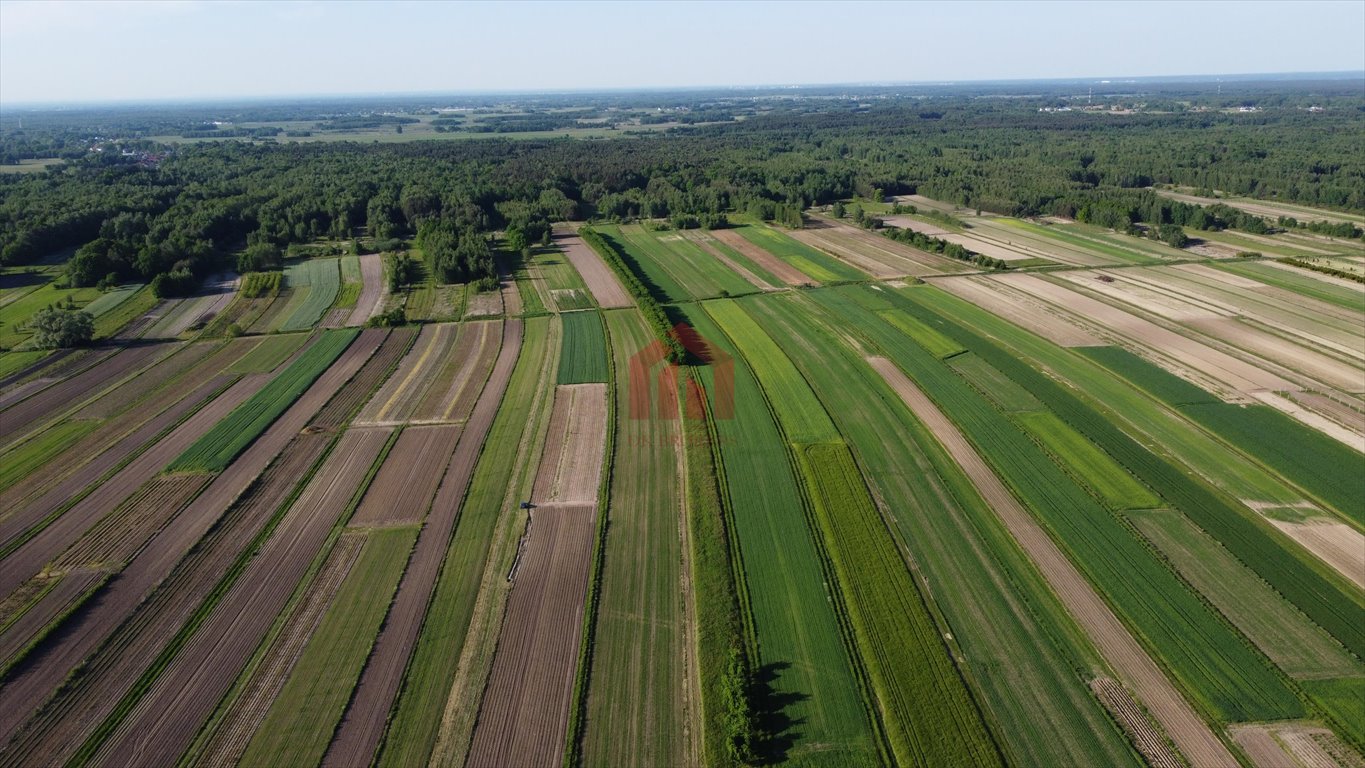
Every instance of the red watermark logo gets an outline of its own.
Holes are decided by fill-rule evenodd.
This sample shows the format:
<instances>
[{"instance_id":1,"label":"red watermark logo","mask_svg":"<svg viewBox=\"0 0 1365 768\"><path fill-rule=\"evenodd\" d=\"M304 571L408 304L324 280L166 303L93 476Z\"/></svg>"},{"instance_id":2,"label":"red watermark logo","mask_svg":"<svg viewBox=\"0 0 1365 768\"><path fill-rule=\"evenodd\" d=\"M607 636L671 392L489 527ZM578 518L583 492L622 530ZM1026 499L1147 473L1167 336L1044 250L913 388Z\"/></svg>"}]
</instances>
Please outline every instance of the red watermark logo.
<instances>
[{"instance_id":1,"label":"red watermark logo","mask_svg":"<svg viewBox=\"0 0 1365 768\"><path fill-rule=\"evenodd\" d=\"M629 419L646 420L656 416L661 419L674 420L684 413L687 419L701 420L705 416L701 409L705 394L695 380L688 378L685 383L688 389L684 407L679 408L679 365L669 359L669 346L657 339L641 349L631 358L629 366ZM683 349L713 369L712 416L717 419L734 419L734 361L732 357L686 324L680 322L670 332L670 337L678 341Z\"/></svg>"}]
</instances>

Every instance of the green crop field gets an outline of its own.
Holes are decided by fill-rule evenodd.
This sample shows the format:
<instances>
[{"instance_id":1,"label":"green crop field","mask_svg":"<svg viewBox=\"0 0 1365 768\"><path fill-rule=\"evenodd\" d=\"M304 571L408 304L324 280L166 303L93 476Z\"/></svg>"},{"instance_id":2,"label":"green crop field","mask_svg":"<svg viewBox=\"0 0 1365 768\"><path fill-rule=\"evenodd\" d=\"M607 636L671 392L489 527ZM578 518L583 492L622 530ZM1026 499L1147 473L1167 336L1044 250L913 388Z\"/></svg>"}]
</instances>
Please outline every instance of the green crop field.
<instances>
[{"instance_id":1,"label":"green crop field","mask_svg":"<svg viewBox=\"0 0 1365 768\"><path fill-rule=\"evenodd\" d=\"M1214 266L1222 270L1328 303L1345 309L1359 311L1365 303L1361 293L1346 286L1324 280L1305 270L1297 270L1290 268L1281 269L1273 265L1249 261L1245 262L1220 262Z\"/></svg>"},{"instance_id":2,"label":"green crop field","mask_svg":"<svg viewBox=\"0 0 1365 768\"><path fill-rule=\"evenodd\" d=\"M1326 713L1338 734L1360 751L1365 751L1365 677L1357 676L1351 678L1306 680L1301 682L1311 701Z\"/></svg>"},{"instance_id":3,"label":"green crop field","mask_svg":"<svg viewBox=\"0 0 1365 768\"><path fill-rule=\"evenodd\" d=\"M272 371L291 356L312 337L305 333L272 335L262 338L252 349L224 370L228 373L262 373Z\"/></svg>"},{"instance_id":4,"label":"green crop field","mask_svg":"<svg viewBox=\"0 0 1365 768\"><path fill-rule=\"evenodd\" d=\"M670 280L683 293L672 300L701 299L729 295L738 295L753 292L755 287L678 231L652 232L636 226L621 228L626 241L636 248L635 253L668 274Z\"/></svg>"},{"instance_id":5,"label":"green crop field","mask_svg":"<svg viewBox=\"0 0 1365 768\"><path fill-rule=\"evenodd\" d=\"M891 310L884 310L879 313L882 317L908 335L912 336L937 357L945 359L966 352L962 346L932 328L905 314Z\"/></svg>"},{"instance_id":6,"label":"green crop field","mask_svg":"<svg viewBox=\"0 0 1365 768\"><path fill-rule=\"evenodd\" d=\"M563 351L559 361L557 384L571 384L595 382L605 382L608 378L606 341L600 314L594 310L561 314L564 333Z\"/></svg>"},{"instance_id":7,"label":"green crop field","mask_svg":"<svg viewBox=\"0 0 1365 768\"><path fill-rule=\"evenodd\" d=\"M833 608L830 587L825 583L813 534L807 524L797 477L781 432L745 357L734 359L733 418L715 420L728 498L734 518L734 534L744 582L741 593L756 638L755 683L761 686L762 702L772 702L756 713L758 727L772 735L760 748L760 755L800 765L822 765L830 762L859 765L878 763L878 745ZM741 351L704 312L694 308L687 320L706 338L732 356ZM702 371L708 393L717 393L711 369ZM708 311L730 302L711 302Z\"/></svg>"},{"instance_id":8,"label":"green crop field","mask_svg":"<svg viewBox=\"0 0 1365 768\"><path fill-rule=\"evenodd\" d=\"M1161 658L1203 710L1229 722L1299 716L1303 709L1295 696L1266 660L1189 589L1111 512L1103 508L1000 411L969 388L963 388L954 373L924 349L869 311L861 311L850 318L914 379L974 443L1004 480L1047 526L1134 632ZM908 301L901 305L926 320L930 315Z\"/></svg>"},{"instance_id":9,"label":"green crop field","mask_svg":"<svg viewBox=\"0 0 1365 768\"><path fill-rule=\"evenodd\" d=\"M1107 506L1115 510L1148 509L1161 505L1160 499L1111 458L1051 412L1018 413L1014 418L1083 483L1092 487Z\"/></svg>"},{"instance_id":10,"label":"green crop field","mask_svg":"<svg viewBox=\"0 0 1365 768\"><path fill-rule=\"evenodd\" d=\"M775 414L781 422L788 439L794 443L820 442L840 439L839 433L801 375L782 351L753 319L733 299L705 303L705 310L720 326L756 373Z\"/></svg>"},{"instance_id":11,"label":"green crop field","mask_svg":"<svg viewBox=\"0 0 1365 768\"><path fill-rule=\"evenodd\" d=\"M839 339L842 314L826 316L810 303L773 299L755 303L764 325L789 350L822 400L847 404L831 413L863 466L868 483L892 511L891 520L932 589L936 607L945 615L961 665L992 716L991 723L1011 761L1027 765L1137 765L1135 754L1075 670L1103 664L1044 581L963 472L853 348ZM796 339L819 340L813 344L797 345Z\"/></svg>"},{"instance_id":12,"label":"green crop field","mask_svg":"<svg viewBox=\"0 0 1365 768\"><path fill-rule=\"evenodd\" d=\"M1043 411L1045 406L1024 388L978 356L970 352L964 352L948 361L949 366L956 371L969 383L1003 410L1018 413L1027 413ZM916 335L911 336L918 341L923 337Z\"/></svg>"},{"instance_id":13,"label":"green crop field","mask_svg":"<svg viewBox=\"0 0 1365 768\"><path fill-rule=\"evenodd\" d=\"M300 330L313 327L333 304L341 284L337 258L311 260L291 269L289 276L290 285L298 291L300 283L294 272L303 273L306 266L306 293L303 298L280 325L278 330L287 331Z\"/></svg>"},{"instance_id":14,"label":"green crop field","mask_svg":"<svg viewBox=\"0 0 1365 768\"><path fill-rule=\"evenodd\" d=\"M235 409L171 463L167 471L216 472L222 470L302 394L341 354L360 332L357 328L325 331L319 340L254 395Z\"/></svg>"},{"instance_id":15,"label":"green crop field","mask_svg":"<svg viewBox=\"0 0 1365 768\"><path fill-rule=\"evenodd\" d=\"M672 259L672 255L667 248L638 226L610 226L600 228L601 233L615 241L647 284L651 292L660 302L675 302L689 300L692 296L675 275L677 264L671 269L667 266Z\"/></svg>"},{"instance_id":16,"label":"green crop field","mask_svg":"<svg viewBox=\"0 0 1365 768\"><path fill-rule=\"evenodd\" d=\"M1132 518L1139 529L1175 566L1178 572L1205 595L1284 671L1294 677L1315 678L1365 673L1365 668L1334 640L1276 593L1252 571L1240 563L1224 548L1179 513L1167 510L1136 513Z\"/></svg>"},{"instance_id":17,"label":"green crop field","mask_svg":"<svg viewBox=\"0 0 1365 768\"><path fill-rule=\"evenodd\" d=\"M735 229L742 237L796 268L814 280L821 282L852 281L867 280L868 275L822 252L792 238L771 227L759 225L746 225Z\"/></svg>"},{"instance_id":18,"label":"green crop field","mask_svg":"<svg viewBox=\"0 0 1365 768\"><path fill-rule=\"evenodd\" d=\"M295 764L318 764L326 750L383 621L417 535L416 527L376 529L367 534L364 546L265 717L242 756L242 765Z\"/></svg>"},{"instance_id":19,"label":"green crop field","mask_svg":"<svg viewBox=\"0 0 1365 768\"><path fill-rule=\"evenodd\" d=\"M92 419L68 419L24 441L0 455L0 490L8 488L60 454L73 443L99 426L100 421Z\"/></svg>"},{"instance_id":20,"label":"green crop field","mask_svg":"<svg viewBox=\"0 0 1365 768\"><path fill-rule=\"evenodd\" d=\"M912 579L864 485L862 476L846 447L840 444L798 445L801 470L827 545L876 696L893 753L898 763L922 762L933 765L1002 765L1002 759L963 680L953 663ZM924 701L934 701L933 708L921 706Z\"/></svg>"},{"instance_id":21,"label":"green crop field","mask_svg":"<svg viewBox=\"0 0 1365 768\"><path fill-rule=\"evenodd\" d=\"M141 284L133 283L120 286L105 293L82 308L97 319L117 307L145 286Z\"/></svg>"}]
</instances>

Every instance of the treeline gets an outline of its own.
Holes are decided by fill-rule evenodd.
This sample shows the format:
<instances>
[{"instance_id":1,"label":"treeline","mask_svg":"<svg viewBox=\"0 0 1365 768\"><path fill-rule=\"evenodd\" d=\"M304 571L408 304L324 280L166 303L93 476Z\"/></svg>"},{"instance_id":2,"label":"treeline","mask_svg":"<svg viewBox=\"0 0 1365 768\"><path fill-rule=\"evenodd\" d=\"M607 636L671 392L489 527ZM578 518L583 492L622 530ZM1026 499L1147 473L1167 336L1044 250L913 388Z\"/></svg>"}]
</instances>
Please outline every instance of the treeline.
<instances>
[{"instance_id":1,"label":"treeline","mask_svg":"<svg viewBox=\"0 0 1365 768\"><path fill-rule=\"evenodd\" d=\"M104 152L87 152L56 169L34 174L0 174L0 263L17 265L88 245L72 273L82 285L108 278L154 281L175 291L227 263L227 255L261 242L281 248L322 238L349 240L362 234L382 240L417 236L422 220L436 220L444 232L432 271L476 280L488 262L472 239L461 252L462 233L488 234L515 226L534 240L550 221L570 219L667 219L675 226L716 226L736 211L797 228L805 209L847 198L919 193L972 208L1023 216L1062 215L1134 233L1165 224L1195 228L1235 227L1254 232L1274 224L1221 205L1204 208L1166 199L1134 185L1166 182L1355 210L1365 209L1365 165L1349 114L1141 115L1033 114L995 103L945 102L924 119L921 108L899 104L807 114L786 111L754 115L741 122L683 129L666 135L584 142L487 139L467 142L260 144L229 141L176 146L154 167L145 167L114 144ZM371 115L331 123L355 127Z\"/></svg>"},{"instance_id":2,"label":"treeline","mask_svg":"<svg viewBox=\"0 0 1365 768\"><path fill-rule=\"evenodd\" d=\"M907 228L877 228L882 235L896 241L910 245L921 250L939 254L949 258L974 264L992 270L1005 270L1010 268L1006 261L972 251L959 244L951 242Z\"/></svg>"},{"instance_id":3,"label":"treeline","mask_svg":"<svg viewBox=\"0 0 1365 768\"><path fill-rule=\"evenodd\" d=\"M655 336L666 347L669 359L674 362L682 362L687 354L681 342L673 332L673 325L663 308L639 276L635 268L629 265L629 258L610 237L586 227L579 230L579 235L596 251L603 257L632 296Z\"/></svg>"},{"instance_id":4,"label":"treeline","mask_svg":"<svg viewBox=\"0 0 1365 768\"><path fill-rule=\"evenodd\" d=\"M1336 268L1327 265L1296 258L1285 258L1280 261L1289 265L1365 284L1365 274Z\"/></svg>"}]
</instances>

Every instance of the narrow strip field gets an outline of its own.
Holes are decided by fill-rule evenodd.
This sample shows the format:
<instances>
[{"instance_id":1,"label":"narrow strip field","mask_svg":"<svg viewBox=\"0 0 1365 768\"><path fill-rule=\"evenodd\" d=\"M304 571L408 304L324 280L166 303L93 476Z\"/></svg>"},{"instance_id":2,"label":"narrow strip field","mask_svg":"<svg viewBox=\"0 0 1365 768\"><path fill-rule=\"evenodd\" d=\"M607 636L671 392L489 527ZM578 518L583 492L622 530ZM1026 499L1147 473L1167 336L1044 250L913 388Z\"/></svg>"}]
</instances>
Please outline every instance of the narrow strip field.
<instances>
[{"instance_id":1,"label":"narrow strip field","mask_svg":"<svg viewBox=\"0 0 1365 768\"><path fill-rule=\"evenodd\" d=\"M616 419L601 592L598 602L582 759L589 765L668 764L683 758L694 759L696 693L686 668L687 653L682 598L682 491L679 476L679 413L658 413L656 418L629 418L631 397L650 397L651 376L627 376L633 355L652 341L652 332L636 312L607 312L605 316L610 334L614 368L617 372ZM721 664L720 659L707 659L707 664Z\"/></svg>"},{"instance_id":2,"label":"narrow strip field","mask_svg":"<svg viewBox=\"0 0 1365 768\"><path fill-rule=\"evenodd\" d=\"M407 525L420 523L426 514L442 475L442 469L454 449L462 428L452 425L406 427L386 457L350 522L355 527Z\"/></svg>"},{"instance_id":3,"label":"narrow strip field","mask_svg":"<svg viewBox=\"0 0 1365 768\"><path fill-rule=\"evenodd\" d=\"M747 259L760 270L772 275L780 282L786 285L819 284L813 278L794 266L782 260L765 250L755 245L734 231L725 229L711 231L711 235L719 242L732 249L743 258Z\"/></svg>"},{"instance_id":4,"label":"narrow strip field","mask_svg":"<svg viewBox=\"0 0 1365 768\"><path fill-rule=\"evenodd\" d=\"M844 280L858 281L869 279L868 273L842 262L771 227L760 225L749 225L721 231L726 243L754 259L757 253L766 253L804 274L808 280L823 283ZM731 232L738 237L730 237Z\"/></svg>"},{"instance_id":5,"label":"narrow strip field","mask_svg":"<svg viewBox=\"0 0 1365 768\"><path fill-rule=\"evenodd\" d=\"M970 271L972 266L956 260L924 252L876 233L835 220L817 217L806 227L792 232L792 238L827 252L878 278L948 274Z\"/></svg>"},{"instance_id":6,"label":"narrow strip field","mask_svg":"<svg viewBox=\"0 0 1365 768\"><path fill-rule=\"evenodd\" d=\"M307 291L303 299L284 320L280 325L278 330L291 331L311 328L316 325L323 315L334 303L340 286L340 276L338 258L310 260L287 271L291 287L299 286L301 282L297 276L298 270L306 269L308 273L305 284Z\"/></svg>"},{"instance_id":7,"label":"narrow strip field","mask_svg":"<svg viewBox=\"0 0 1365 768\"><path fill-rule=\"evenodd\" d=\"M360 326L377 314L382 308L385 291L382 254L375 253L359 256L360 276L362 287L354 308L344 323L348 326Z\"/></svg>"},{"instance_id":8,"label":"narrow strip field","mask_svg":"<svg viewBox=\"0 0 1365 768\"><path fill-rule=\"evenodd\" d=\"M411 415L443 368L463 362L451 359L451 351L462 328L458 323L424 325L411 349L400 362L394 374L365 406L355 420L358 425L394 425L405 422Z\"/></svg>"},{"instance_id":9,"label":"narrow strip field","mask_svg":"<svg viewBox=\"0 0 1365 768\"><path fill-rule=\"evenodd\" d=\"M593 310L561 314L563 328L563 350L560 358L557 380L557 384L573 384L606 382L608 373L607 350L601 315Z\"/></svg>"},{"instance_id":10,"label":"narrow strip field","mask_svg":"<svg viewBox=\"0 0 1365 768\"><path fill-rule=\"evenodd\" d=\"M503 335L497 360L444 471L425 524L420 533L408 567L349 704L324 757L325 765L349 765L361 754L368 763L378 750L421 630L432 607L431 600L457 521L457 514L519 358L524 330L521 320L509 319L502 324ZM430 473L441 474L439 463Z\"/></svg>"},{"instance_id":11,"label":"narrow strip field","mask_svg":"<svg viewBox=\"0 0 1365 768\"><path fill-rule=\"evenodd\" d=\"M536 505L530 512L501 634L474 733L467 766L501 765L558 766L562 760L592 556L599 482L604 458L607 422L606 386L601 383L557 386L550 430L537 474L533 499Z\"/></svg>"},{"instance_id":12,"label":"narrow strip field","mask_svg":"<svg viewBox=\"0 0 1365 768\"><path fill-rule=\"evenodd\" d=\"M617 278L611 267L575 233L563 231L555 231L554 241L586 283L593 299L597 300L598 306L606 310L623 307L634 307L635 303Z\"/></svg>"}]
</instances>

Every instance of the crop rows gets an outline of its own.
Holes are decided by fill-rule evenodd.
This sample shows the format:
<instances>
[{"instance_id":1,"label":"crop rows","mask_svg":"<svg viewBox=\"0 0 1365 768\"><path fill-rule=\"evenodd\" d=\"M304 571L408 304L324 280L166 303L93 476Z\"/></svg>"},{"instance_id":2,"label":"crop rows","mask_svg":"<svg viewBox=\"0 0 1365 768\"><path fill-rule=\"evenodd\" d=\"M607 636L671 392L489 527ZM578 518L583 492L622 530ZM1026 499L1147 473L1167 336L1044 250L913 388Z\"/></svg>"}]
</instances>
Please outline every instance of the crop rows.
<instances>
[{"instance_id":1,"label":"crop rows","mask_svg":"<svg viewBox=\"0 0 1365 768\"><path fill-rule=\"evenodd\" d=\"M1002 765L1002 759L961 676L949 659L946 648L909 573L863 483L861 474L844 444L815 444L796 447L804 477L825 539L882 714L883 723L897 763L908 765Z\"/></svg>"},{"instance_id":2,"label":"crop rows","mask_svg":"<svg viewBox=\"0 0 1365 768\"><path fill-rule=\"evenodd\" d=\"M1303 714L1299 701L1267 661L1193 593L1111 512L1101 506L1019 429L924 349L895 331L840 290L816 299L853 320L919 383L988 458L999 474L1039 517L1137 635L1146 639L1204 710L1227 722L1295 717ZM989 361L1005 371L998 361Z\"/></svg>"},{"instance_id":3,"label":"crop rows","mask_svg":"<svg viewBox=\"0 0 1365 768\"><path fill-rule=\"evenodd\" d=\"M563 348L559 362L557 384L573 384L607 381L607 358L606 341L600 315L595 311L579 311L561 315L563 326Z\"/></svg>"},{"instance_id":4,"label":"crop rows","mask_svg":"<svg viewBox=\"0 0 1365 768\"><path fill-rule=\"evenodd\" d=\"M248 400L240 405L170 464L169 471L220 472L303 393L341 354L360 333L357 329L328 331L286 369Z\"/></svg>"},{"instance_id":5,"label":"crop rows","mask_svg":"<svg viewBox=\"0 0 1365 768\"><path fill-rule=\"evenodd\" d=\"M337 258L311 260L291 270L289 279L291 287L302 284L307 290L306 296L278 328L283 331L303 330L314 326L335 301L340 285L340 276ZM307 271L306 283L301 283L297 276L305 267Z\"/></svg>"},{"instance_id":6,"label":"crop rows","mask_svg":"<svg viewBox=\"0 0 1365 768\"><path fill-rule=\"evenodd\" d=\"M1355 654L1365 659L1365 632L1358 620L1361 610L1365 610L1365 601L1342 581L1311 562L1311 555L1299 554L1284 545L1251 511L1187 473L1176 464L1144 447L1107 418L1047 377L965 327L952 324L952 334L1030 390L1056 414L1078 430L1226 547L1230 552ZM917 292L901 306L910 311L936 318L942 328L950 323L942 313L932 311L926 302L930 297Z\"/></svg>"}]
</instances>

